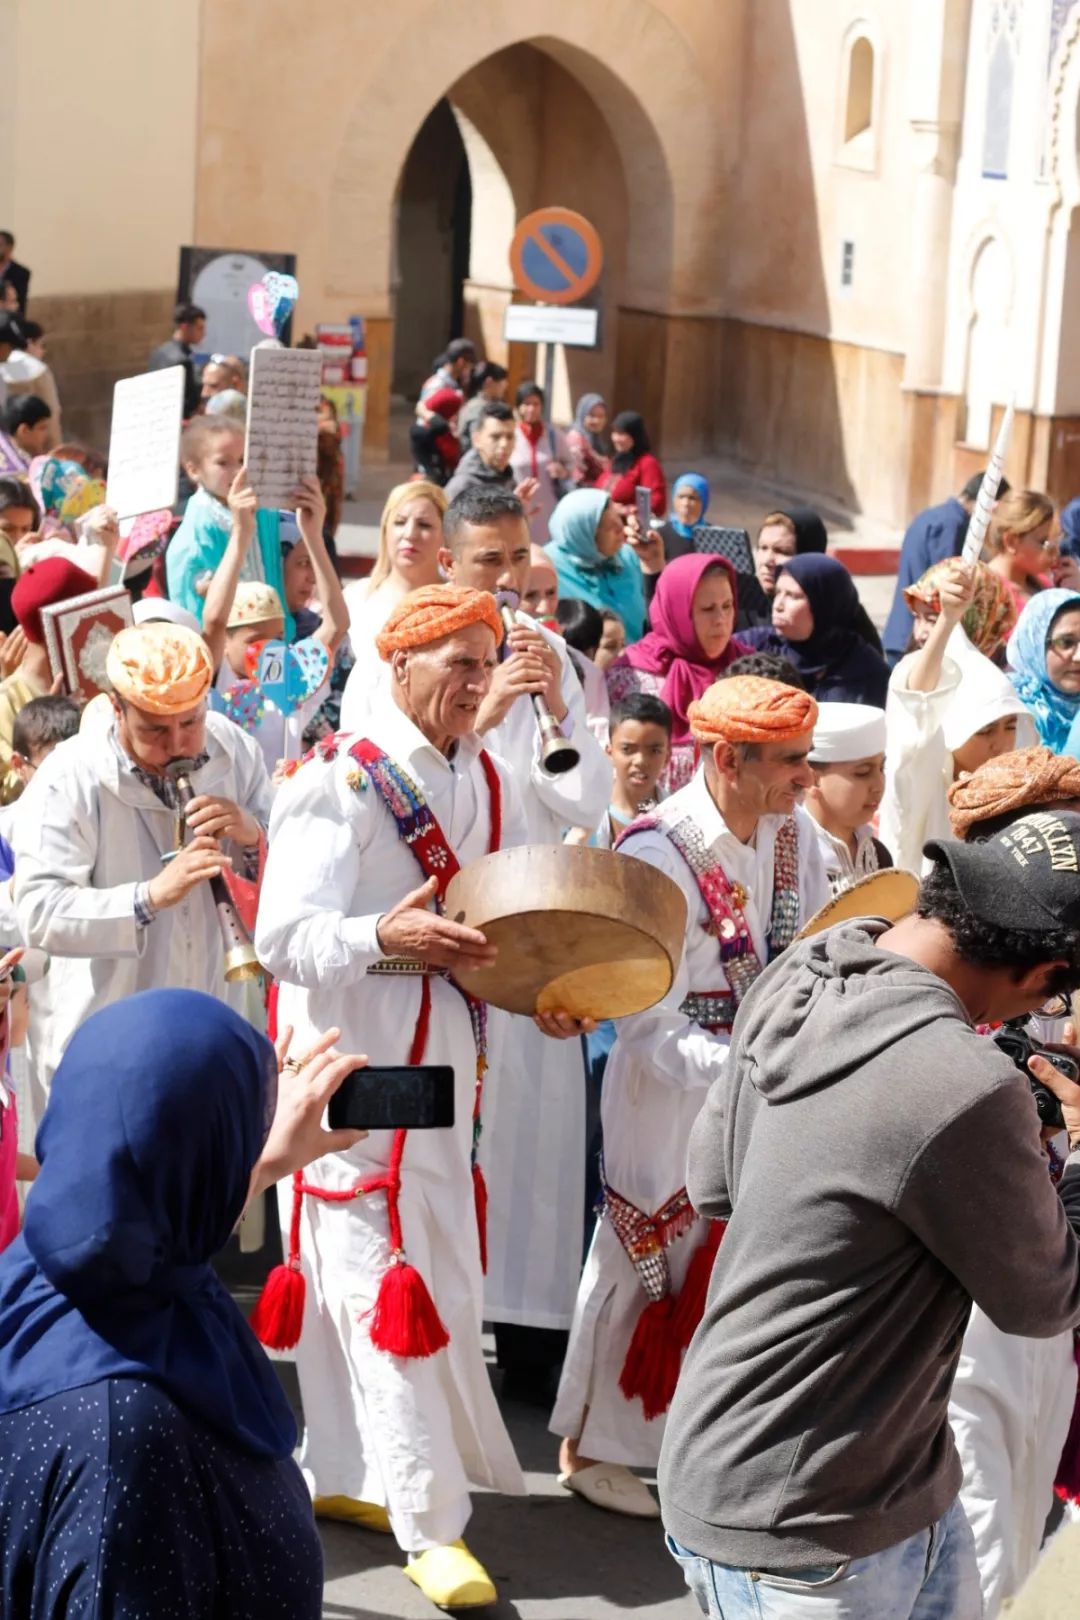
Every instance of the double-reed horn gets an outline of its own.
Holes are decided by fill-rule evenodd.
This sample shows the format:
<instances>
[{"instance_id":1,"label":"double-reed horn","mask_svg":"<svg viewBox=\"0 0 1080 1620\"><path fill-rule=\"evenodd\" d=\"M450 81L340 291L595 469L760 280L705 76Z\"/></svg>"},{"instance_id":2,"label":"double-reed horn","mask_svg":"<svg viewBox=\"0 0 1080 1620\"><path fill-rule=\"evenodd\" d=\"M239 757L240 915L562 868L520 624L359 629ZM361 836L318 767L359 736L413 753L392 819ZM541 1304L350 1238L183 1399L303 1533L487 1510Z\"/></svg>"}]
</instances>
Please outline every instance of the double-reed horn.
<instances>
[{"instance_id":1,"label":"double-reed horn","mask_svg":"<svg viewBox=\"0 0 1080 1620\"><path fill-rule=\"evenodd\" d=\"M564 735L542 694L532 693L531 699L541 741L541 768L550 775L561 775L571 770L579 763L580 753ZM516 625L515 611L519 600L517 592L504 590L497 593L496 598L505 629L508 634Z\"/></svg>"},{"instance_id":2,"label":"double-reed horn","mask_svg":"<svg viewBox=\"0 0 1080 1620\"><path fill-rule=\"evenodd\" d=\"M233 902L223 877L219 874L209 879L222 938L226 981L230 983L251 980L261 975L262 971L252 942ZM186 828L186 811L196 794L191 781L192 772L196 769L196 762L188 757L171 760L165 771L176 785L180 820L177 845L182 847Z\"/></svg>"}]
</instances>

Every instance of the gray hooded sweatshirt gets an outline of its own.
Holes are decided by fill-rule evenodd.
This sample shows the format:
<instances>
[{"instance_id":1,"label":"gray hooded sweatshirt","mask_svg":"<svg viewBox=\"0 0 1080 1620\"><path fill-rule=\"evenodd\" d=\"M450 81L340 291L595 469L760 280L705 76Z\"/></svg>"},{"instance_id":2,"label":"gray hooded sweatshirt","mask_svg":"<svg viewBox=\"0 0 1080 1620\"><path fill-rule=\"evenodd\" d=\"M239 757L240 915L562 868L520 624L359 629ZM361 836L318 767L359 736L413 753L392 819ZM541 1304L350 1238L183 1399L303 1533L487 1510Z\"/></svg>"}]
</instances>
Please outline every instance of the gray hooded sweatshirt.
<instances>
[{"instance_id":1,"label":"gray hooded sweatshirt","mask_svg":"<svg viewBox=\"0 0 1080 1620\"><path fill-rule=\"evenodd\" d=\"M844 923L790 950L761 975L741 1005L723 1078L713 1084L690 1140L688 1186L693 1203L706 1216L731 1218L713 1271L705 1316L688 1350L667 1426L659 1474L664 1523L674 1538L697 1554L739 1568L790 1569L871 1555L924 1530L950 1508L962 1475L947 1419L949 1394L973 1298L1002 1331L1044 1338L1080 1321L1080 1155L1071 1155L1058 1191L1053 1188L1039 1144L1037 1114L1027 1081L986 1036L977 1035L954 991L931 971L875 945L885 923Z\"/></svg>"}]
</instances>

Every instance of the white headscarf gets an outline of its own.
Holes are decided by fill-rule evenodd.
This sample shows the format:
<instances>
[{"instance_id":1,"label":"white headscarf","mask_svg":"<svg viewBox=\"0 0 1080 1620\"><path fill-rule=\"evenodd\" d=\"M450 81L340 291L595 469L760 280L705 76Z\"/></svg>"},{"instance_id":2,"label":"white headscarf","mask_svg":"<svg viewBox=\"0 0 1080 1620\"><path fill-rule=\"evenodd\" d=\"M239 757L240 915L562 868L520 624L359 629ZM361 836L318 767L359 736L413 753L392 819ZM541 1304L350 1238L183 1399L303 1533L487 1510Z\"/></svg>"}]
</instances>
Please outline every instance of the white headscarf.
<instances>
[{"instance_id":1,"label":"white headscarf","mask_svg":"<svg viewBox=\"0 0 1080 1620\"><path fill-rule=\"evenodd\" d=\"M947 657L958 667L960 679L942 719L942 733L946 748L952 754L980 730L999 720L1015 714L1018 720L1016 746L1021 749L1038 741L1032 717L1006 674L975 648L959 624L952 632L947 645Z\"/></svg>"}]
</instances>

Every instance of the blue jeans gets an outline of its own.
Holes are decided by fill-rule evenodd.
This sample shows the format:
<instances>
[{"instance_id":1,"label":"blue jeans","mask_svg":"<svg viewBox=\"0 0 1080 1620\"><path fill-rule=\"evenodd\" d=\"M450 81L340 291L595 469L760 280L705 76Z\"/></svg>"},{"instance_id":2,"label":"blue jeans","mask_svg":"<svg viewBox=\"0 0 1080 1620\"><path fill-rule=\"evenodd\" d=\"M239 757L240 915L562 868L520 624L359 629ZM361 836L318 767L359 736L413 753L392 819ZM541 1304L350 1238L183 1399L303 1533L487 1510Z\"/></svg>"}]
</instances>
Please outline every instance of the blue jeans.
<instances>
[{"instance_id":1,"label":"blue jeans","mask_svg":"<svg viewBox=\"0 0 1080 1620\"><path fill-rule=\"evenodd\" d=\"M866 1557L814 1567L779 1571L739 1569L714 1563L691 1553L668 1536L666 1541L703 1613L713 1620L981 1620L983 1612L973 1536L958 1500L931 1528L879 1553Z\"/></svg>"}]
</instances>

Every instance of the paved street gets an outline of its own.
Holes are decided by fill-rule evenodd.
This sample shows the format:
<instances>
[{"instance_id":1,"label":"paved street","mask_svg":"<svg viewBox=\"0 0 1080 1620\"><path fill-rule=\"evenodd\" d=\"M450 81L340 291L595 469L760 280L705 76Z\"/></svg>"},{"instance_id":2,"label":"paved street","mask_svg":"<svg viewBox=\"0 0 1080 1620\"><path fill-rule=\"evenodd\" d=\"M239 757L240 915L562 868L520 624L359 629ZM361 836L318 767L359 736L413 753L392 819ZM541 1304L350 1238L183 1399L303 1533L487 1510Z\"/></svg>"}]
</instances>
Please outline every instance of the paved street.
<instances>
[{"instance_id":1,"label":"paved street","mask_svg":"<svg viewBox=\"0 0 1080 1620\"><path fill-rule=\"evenodd\" d=\"M663 1545L659 1524L634 1522L590 1507L560 1488L555 1477L555 1441L546 1431L546 1412L509 1402L503 1409L527 1478L529 1496L522 1500L478 1492L467 1541L499 1586L499 1603L480 1613L494 1620L609 1620L630 1615L636 1620L689 1620L697 1611ZM325 1620L430 1620L437 1612L401 1574L398 1550L387 1538L341 1526L322 1527L326 1559Z\"/></svg>"},{"instance_id":2,"label":"paved street","mask_svg":"<svg viewBox=\"0 0 1080 1620\"><path fill-rule=\"evenodd\" d=\"M467 1541L499 1586L499 1602L493 1607L473 1612L487 1620L609 1620L619 1616L642 1620L692 1620L697 1611L663 1545L659 1523L641 1523L595 1509L566 1492L556 1483L556 1439L547 1432L547 1410L509 1401L502 1407L527 1480L529 1496L520 1500L477 1491ZM401 1573L403 1558L390 1538L344 1525L321 1525L326 1564L324 1620L433 1620L438 1613ZM270 1247L260 1256L239 1257L233 1242L219 1266L243 1311L251 1310L259 1280L269 1264ZM299 1416L298 1386L291 1359L277 1358L283 1382Z\"/></svg>"}]
</instances>

